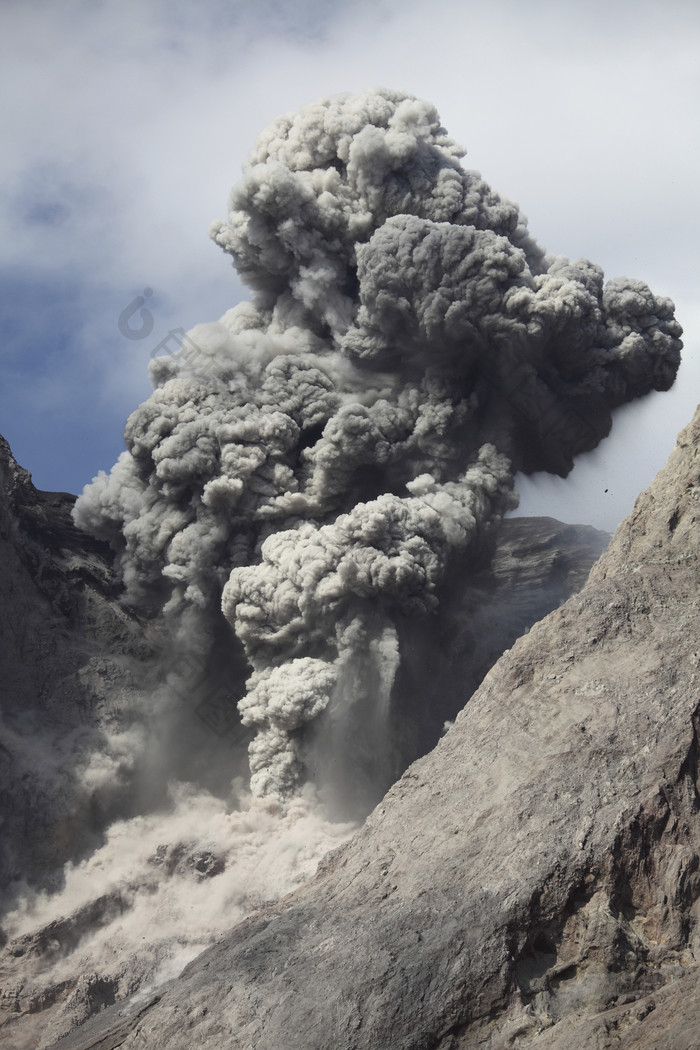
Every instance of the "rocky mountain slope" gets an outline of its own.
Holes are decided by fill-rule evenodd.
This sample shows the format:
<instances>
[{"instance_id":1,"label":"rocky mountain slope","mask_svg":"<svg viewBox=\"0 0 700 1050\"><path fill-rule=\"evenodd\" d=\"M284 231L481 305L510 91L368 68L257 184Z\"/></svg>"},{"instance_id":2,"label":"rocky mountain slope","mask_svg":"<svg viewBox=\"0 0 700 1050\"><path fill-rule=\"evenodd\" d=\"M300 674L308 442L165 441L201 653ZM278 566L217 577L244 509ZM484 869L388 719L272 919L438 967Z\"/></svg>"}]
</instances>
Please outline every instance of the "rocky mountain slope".
<instances>
[{"instance_id":1,"label":"rocky mountain slope","mask_svg":"<svg viewBox=\"0 0 700 1050\"><path fill-rule=\"evenodd\" d=\"M118 774L86 792L83 773L86 755L104 749L104 732L119 721L133 719L137 692L132 668L146 664L154 652L144 637L143 625L120 604L109 546L78 532L71 519L73 495L36 491L28 472L17 464L6 441L0 436L0 810L4 846L0 855L0 897L6 904L18 882L36 886L48 884L65 861L94 846L105 823L120 810Z\"/></svg>"},{"instance_id":2,"label":"rocky mountain slope","mask_svg":"<svg viewBox=\"0 0 700 1050\"><path fill-rule=\"evenodd\" d=\"M700 1029L700 796L698 776L700 713L700 412L682 433L668 464L638 501L580 593L555 610L502 656L436 749L407 769L351 842L326 859L316 877L295 893L238 926L186 968L179 979L131 1019L119 1018L119 1035L79 1033L61 1046L122 1046L124 1050L209 1048L373 1048L410 1050L526 1047L553 1050L571 1046L644 1050L686 1050L697 1046Z\"/></svg>"},{"instance_id":3,"label":"rocky mountain slope","mask_svg":"<svg viewBox=\"0 0 700 1050\"><path fill-rule=\"evenodd\" d=\"M64 866L93 855L116 820L145 814L156 805L138 794L138 754L119 751L118 741L145 722L162 666L157 658L162 643L156 623L137 618L121 601L108 547L76 531L71 520L72 495L38 492L3 440L0 444L2 495L0 502L0 696L3 721L0 776L0 811L3 820L2 887L5 912L29 890L44 889L48 895L41 913L50 917L18 937L3 935L4 949L0 954L0 1045L17 1048L44 1045L107 1003L138 990L148 969L142 960L120 957L118 972L107 971L103 958L90 961L90 936L103 928L115 952L118 936L108 932L155 887L136 870L122 889L104 895L98 872L93 893L72 903L59 893L65 882ZM610 539L604 533L547 519L510 519L503 524L492 560L464 586L457 579L444 598L447 623L463 625L447 633L435 632L435 660L430 667L416 666L411 672L421 679L426 702L422 709L400 711L402 767L432 746L500 653L541 616L582 586L591 566ZM169 833L164 815L161 878L173 867L173 879L187 861L175 827ZM368 795L357 804L371 808L376 799ZM214 879L219 869L212 861L205 873ZM182 774L175 756L171 771ZM198 741L189 725L187 741Z\"/></svg>"}]
</instances>

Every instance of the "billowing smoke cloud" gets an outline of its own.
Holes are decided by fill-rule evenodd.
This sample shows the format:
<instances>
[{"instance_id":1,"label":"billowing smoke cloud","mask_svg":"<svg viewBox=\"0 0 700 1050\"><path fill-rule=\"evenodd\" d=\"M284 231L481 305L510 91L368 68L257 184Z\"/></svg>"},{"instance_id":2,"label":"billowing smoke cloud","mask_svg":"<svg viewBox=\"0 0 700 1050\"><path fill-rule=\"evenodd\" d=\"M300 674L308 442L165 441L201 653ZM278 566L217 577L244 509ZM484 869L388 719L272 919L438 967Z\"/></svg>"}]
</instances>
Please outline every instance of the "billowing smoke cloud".
<instances>
[{"instance_id":1,"label":"billowing smoke cloud","mask_svg":"<svg viewBox=\"0 0 700 1050\"><path fill-rule=\"evenodd\" d=\"M309 729L352 709L365 719L389 709L402 656L401 621L434 615L447 577L479 557L503 514L514 506L513 477L517 470L569 472L575 455L592 448L609 432L614 407L674 381L681 345L671 302L631 279L609 281L593 263L550 256L531 238L520 210L459 164L463 152L447 135L433 106L397 92L382 90L322 101L278 120L262 135L231 198L228 218L212 227L214 240L229 254L254 296L215 323L196 327L179 355L152 363L155 391L126 424L127 450L109 475L99 475L76 506L76 522L115 545L129 601L169 617L181 640L206 657L212 621L220 606L232 630L228 644L247 667L248 683L237 682L241 721L256 732L249 749L253 792L282 798L292 796L315 765L313 743L330 737Z\"/></svg>"}]
</instances>

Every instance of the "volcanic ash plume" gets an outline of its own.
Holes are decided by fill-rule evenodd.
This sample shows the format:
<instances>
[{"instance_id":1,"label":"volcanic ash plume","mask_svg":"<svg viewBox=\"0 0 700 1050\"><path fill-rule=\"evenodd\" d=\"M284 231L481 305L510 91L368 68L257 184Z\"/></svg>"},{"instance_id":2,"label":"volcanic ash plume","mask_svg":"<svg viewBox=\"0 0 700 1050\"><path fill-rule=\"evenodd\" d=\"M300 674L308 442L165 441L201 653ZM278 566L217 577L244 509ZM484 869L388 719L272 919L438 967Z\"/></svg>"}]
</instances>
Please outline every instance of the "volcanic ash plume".
<instances>
[{"instance_id":1,"label":"volcanic ash plume","mask_svg":"<svg viewBox=\"0 0 700 1050\"><path fill-rule=\"evenodd\" d=\"M318 762L313 749L339 736L321 730L330 719L351 734L373 735L395 698L406 617L434 617L448 573L466 573L507 509L514 507L513 476L517 470L569 473L575 455L592 448L610 431L612 408L673 382L682 346L672 304L635 279L604 280L599 266L547 255L529 235L523 214L459 162L463 151L448 137L432 105L391 90L327 99L279 119L261 137L231 198L228 218L213 225L212 238L230 255L253 296L215 323L196 326L180 354L152 362L153 394L127 421L125 451L109 476L102 474L87 488L76 506L76 521L115 545L129 601L162 615L207 660L219 608L232 628L227 644L245 669L238 683L240 719L255 732L249 749L253 793L284 798L294 794Z\"/></svg>"}]
</instances>

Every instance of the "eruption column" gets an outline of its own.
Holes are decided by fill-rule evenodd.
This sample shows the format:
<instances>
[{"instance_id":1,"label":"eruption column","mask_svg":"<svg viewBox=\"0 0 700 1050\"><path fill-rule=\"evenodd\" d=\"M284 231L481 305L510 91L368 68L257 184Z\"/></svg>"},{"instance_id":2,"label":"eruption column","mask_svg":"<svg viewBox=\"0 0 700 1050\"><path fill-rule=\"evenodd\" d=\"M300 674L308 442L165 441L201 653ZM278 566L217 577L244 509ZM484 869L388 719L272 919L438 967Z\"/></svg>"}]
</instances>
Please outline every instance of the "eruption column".
<instances>
[{"instance_id":1,"label":"eruption column","mask_svg":"<svg viewBox=\"0 0 700 1050\"><path fill-rule=\"evenodd\" d=\"M432 104L384 89L325 100L276 121L261 137L231 198L228 218L212 226L212 237L233 259L253 298L190 333L187 352L152 363L153 394L127 421L126 450L109 476L102 474L87 487L76 507L76 522L115 545L129 600L178 623L201 622L190 643L206 655L211 619L220 606L248 663L248 683L238 682L240 718L255 731L250 754L253 792L287 798L319 764L318 743L353 749L348 733L376 737L376 711L388 711L402 654L401 621L436 615L447 574L467 572L514 499L513 473L546 469L566 476L576 455L592 448L610 431L612 409L633 398L671 386L680 360L680 331L670 300L656 296L640 281L619 278L605 283L599 266L549 255L531 238L521 211L460 164L463 152L447 135ZM346 727L345 737L316 730L326 719Z\"/></svg>"}]
</instances>

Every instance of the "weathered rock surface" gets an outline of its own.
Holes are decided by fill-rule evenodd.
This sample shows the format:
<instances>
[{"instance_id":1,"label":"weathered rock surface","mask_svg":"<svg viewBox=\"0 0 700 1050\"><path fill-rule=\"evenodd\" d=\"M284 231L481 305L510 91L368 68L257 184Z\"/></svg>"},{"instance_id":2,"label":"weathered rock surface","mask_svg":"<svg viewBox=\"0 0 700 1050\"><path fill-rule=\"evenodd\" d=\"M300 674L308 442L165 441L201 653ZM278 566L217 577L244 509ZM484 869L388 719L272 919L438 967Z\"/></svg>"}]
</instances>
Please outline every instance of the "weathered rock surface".
<instances>
[{"instance_id":1,"label":"weathered rock surface","mask_svg":"<svg viewBox=\"0 0 700 1050\"><path fill-rule=\"evenodd\" d=\"M185 969L180 979L136 1021L120 1044L125 1050L211 1048L464 1050L475 1047L623 1047L627 1050L687 1050L700 1042L700 800L698 773L700 711L700 413L683 432L667 466L643 496L595 567L584 590L538 624L501 658L435 750L408 769L349 844L327 858L317 876L294 894L237 927ZM65 1046L101 1045L77 1036Z\"/></svg>"},{"instance_id":2,"label":"weathered rock surface","mask_svg":"<svg viewBox=\"0 0 700 1050\"><path fill-rule=\"evenodd\" d=\"M152 664L160 642L156 625L139 621L120 602L109 549L75 530L71 519L72 495L37 492L28 473L16 464L6 443L0 441L0 707L3 719L0 776L0 815L4 824L0 884L7 906L24 886L61 888L63 864L89 854L113 818L133 813L139 798L132 791L138 754L120 768L113 741L145 717L155 674ZM397 730L403 761L422 753L439 738L445 718L452 718L505 647L540 617L580 587L609 537L590 528L564 525L551 519L510 519L500 533L493 561L464 588L458 579L445 599L446 623L462 625L445 634L434 627L435 665L412 669L423 680L425 703L421 711L397 711ZM0 1045L28 1048L47 1042L96 1011L106 1024L149 971L143 960L120 959L116 969L76 969L70 959L84 960L83 943L134 905L136 891L131 884L104 896L96 886L93 898L75 904L72 912L57 911L52 921L8 942L0 955ZM114 774L96 782L86 772L95 755L108 757ZM121 1034L130 1021L120 1017L114 1023Z\"/></svg>"},{"instance_id":3,"label":"weathered rock surface","mask_svg":"<svg viewBox=\"0 0 700 1050\"><path fill-rule=\"evenodd\" d=\"M455 571L441 594L438 615L400 619L399 624L401 658L383 750L372 737L377 731L371 719L353 728L352 738L343 741L343 747L329 746L327 750L341 798L334 811L332 796L327 792L324 800L340 818L363 819L412 761L430 751L504 650L541 618L582 587L591 568L610 540L610 535L587 526L565 524L551 518L507 518L496 534L493 551L485 553L485 564L476 572L472 564ZM341 763L347 768L342 777L337 770Z\"/></svg>"},{"instance_id":4,"label":"weathered rock surface","mask_svg":"<svg viewBox=\"0 0 700 1050\"><path fill-rule=\"evenodd\" d=\"M77 532L70 517L74 496L36 491L27 472L16 463L5 440L0 437L0 815L3 843L0 859L0 897L6 902L16 884L47 885L64 862L94 845L105 822L120 809L119 788L114 777L111 784L86 791L84 773L87 756L103 749L105 732L133 717L135 683L129 663L148 661L153 652L144 639L142 625L120 605L109 546Z\"/></svg>"},{"instance_id":5,"label":"weathered rock surface","mask_svg":"<svg viewBox=\"0 0 700 1050\"><path fill-rule=\"evenodd\" d=\"M467 582L455 574L441 600L440 611L434 623L421 618L401 625L404 644L400 674L407 678L405 690L400 683L396 691L402 698L402 707L395 712L392 738L403 743L397 777L411 761L430 751L441 735L446 720L453 720L501 654L536 622L582 588L593 564L609 544L610 535L587 526L564 524L549 517L505 519L499 530L491 562L479 571L466 574ZM426 632L430 631L430 645L425 645Z\"/></svg>"}]
</instances>

